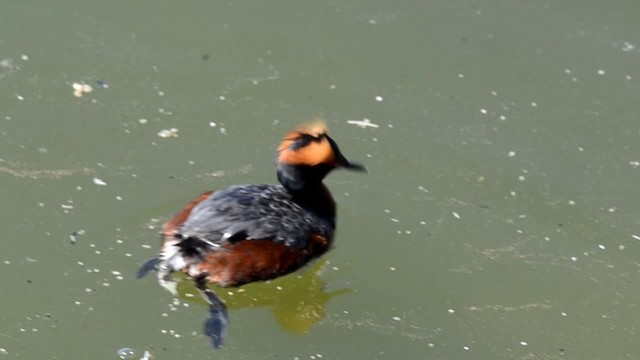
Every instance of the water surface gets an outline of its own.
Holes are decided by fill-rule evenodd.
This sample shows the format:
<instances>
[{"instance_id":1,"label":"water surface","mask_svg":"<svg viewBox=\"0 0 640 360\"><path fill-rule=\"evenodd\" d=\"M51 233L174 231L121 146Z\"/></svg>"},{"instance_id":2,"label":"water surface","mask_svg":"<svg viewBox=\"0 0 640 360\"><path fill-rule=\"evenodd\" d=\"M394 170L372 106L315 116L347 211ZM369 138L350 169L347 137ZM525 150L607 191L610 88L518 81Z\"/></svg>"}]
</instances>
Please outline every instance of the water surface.
<instances>
[{"instance_id":1,"label":"water surface","mask_svg":"<svg viewBox=\"0 0 640 360\"><path fill-rule=\"evenodd\" d=\"M0 185L2 292L0 354L7 358L38 359L85 358L118 359L118 349L131 348L139 359L147 349L156 359L637 359L640 353L637 337L640 292L638 285L640 138L638 103L640 71L640 5L628 1L584 2L414 1L392 2L191 1L91 2L66 0L55 2L13 2L4 4L0 18ZM206 308L189 282L182 283L175 299L152 279L134 280L135 269L157 251L159 225L202 191L236 184L274 182L273 152L281 136L298 122L326 118L331 132L347 156L366 164L370 174L334 173L327 181L340 207L335 250L304 271L273 282L220 291L229 305L231 325L226 349L214 352L201 332ZM72 83L89 84L94 90L75 98ZM159 137L158 132L175 128L177 137Z\"/></svg>"}]
</instances>

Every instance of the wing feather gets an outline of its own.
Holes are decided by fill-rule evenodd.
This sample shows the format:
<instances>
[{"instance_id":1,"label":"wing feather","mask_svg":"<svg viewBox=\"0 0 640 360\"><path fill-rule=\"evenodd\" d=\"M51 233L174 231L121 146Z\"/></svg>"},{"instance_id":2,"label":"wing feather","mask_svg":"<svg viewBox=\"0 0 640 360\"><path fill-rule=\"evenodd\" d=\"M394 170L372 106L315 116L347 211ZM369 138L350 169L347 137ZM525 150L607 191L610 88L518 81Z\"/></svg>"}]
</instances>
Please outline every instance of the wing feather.
<instances>
[{"instance_id":1,"label":"wing feather","mask_svg":"<svg viewBox=\"0 0 640 360\"><path fill-rule=\"evenodd\" d=\"M297 248L304 248L308 243L311 234L316 233L330 238L334 230L332 223L295 203L281 185L238 185L214 193L194 207L189 216L178 231L183 238L195 238L218 245L235 242L247 239L268 239Z\"/></svg>"}]
</instances>

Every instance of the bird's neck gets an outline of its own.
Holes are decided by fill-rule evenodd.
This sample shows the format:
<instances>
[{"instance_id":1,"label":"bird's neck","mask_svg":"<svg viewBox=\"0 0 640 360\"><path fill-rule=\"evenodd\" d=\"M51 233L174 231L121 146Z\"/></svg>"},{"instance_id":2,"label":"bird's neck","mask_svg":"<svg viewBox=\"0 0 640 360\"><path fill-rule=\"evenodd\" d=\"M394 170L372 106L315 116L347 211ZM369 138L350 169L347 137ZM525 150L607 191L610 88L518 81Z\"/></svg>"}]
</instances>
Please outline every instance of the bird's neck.
<instances>
[{"instance_id":1,"label":"bird's neck","mask_svg":"<svg viewBox=\"0 0 640 360\"><path fill-rule=\"evenodd\" d=\"M289 165L279 165L277 173L278 179L287 192L291 195L292 200L304 208L308 209L322 215L327 216L333 219L335 216L335 203L328 189L322 182L329 170L322 168L293 166Z\"/></svg>"}]
</instances>

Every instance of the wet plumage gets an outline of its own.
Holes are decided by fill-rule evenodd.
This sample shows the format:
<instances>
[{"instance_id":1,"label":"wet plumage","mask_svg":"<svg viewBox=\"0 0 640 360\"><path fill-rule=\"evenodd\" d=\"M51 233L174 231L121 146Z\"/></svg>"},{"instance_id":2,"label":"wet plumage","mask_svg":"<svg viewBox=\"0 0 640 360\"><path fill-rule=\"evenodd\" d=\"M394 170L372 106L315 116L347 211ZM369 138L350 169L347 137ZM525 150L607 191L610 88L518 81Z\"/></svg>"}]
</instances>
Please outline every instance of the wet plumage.
<instances>
[{"instance_id":1,"label":"wet plumage","mask_svg":"<svg viewBox=\"0 0 640 360\"><path fill-rule=\"evenodd\" d=\"M327 134L323 123L318 123L299 127L286 134L278 149L277 164L277 178L281 184L236 185L220 191L203 193L163 226L163 244L159 256L148 261L139 269L139 278L154 269L158 270L158 278L161 284L175 293L175 283L171 278L171 272L183 271L194 279L198 288L210 305L210 317L205 324L205 333L212 339L214 347L221 347L228 321L226 306L206 284L211 283L221 286L239 286L250 282L268 280L291 273L330 249L334 236L336 207L331 194L322 181L329 172L337 168L364 170L362 166L348 161L342 154L334 141Z\"/></svg>"},{"instance_id":2,"label":"wet plumage","mask_svg":"<svg viewBox=\"0 0 640 360\"><path fill-rule=\"evenodd\" d=\"M182 225L178 233L183 238L192 237L205 240L211 244L221 245L227 242L233 243L240 240L267 239L299 249L306 246L311 235L315 233L331 238L334 230L334 214L322 214L309 207L305 207L294 200L291 194L280 185L268 185L249 185L233 186L222 191L216 192L195 206L187 219ZM325 197L325 201L331 200Z\"/></svg>"}]
</instances>

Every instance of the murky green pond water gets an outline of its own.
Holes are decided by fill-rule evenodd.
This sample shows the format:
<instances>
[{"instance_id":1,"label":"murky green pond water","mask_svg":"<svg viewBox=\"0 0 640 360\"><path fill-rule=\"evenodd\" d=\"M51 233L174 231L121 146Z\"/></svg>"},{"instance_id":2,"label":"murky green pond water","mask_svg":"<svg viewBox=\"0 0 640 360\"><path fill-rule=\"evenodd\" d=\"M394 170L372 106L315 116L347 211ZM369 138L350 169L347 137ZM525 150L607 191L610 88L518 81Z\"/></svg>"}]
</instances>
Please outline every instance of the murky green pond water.
<instances>
[{"instance_id":1,"label":"murky green pond water","mask_svg":"<svg viewBox=\"0 0 640 360\"><path fill-rule=\"evenodd\" d=\"M639 359L640 254L640 3L625 1L502 1L249 1L126 1L92 2L68 0L5 2L0 13L0 254L2 305L0 309L0 359L119 359L118 349L129 348L137 360L147 351L156 359ZM200 192L240 183L275 182L273 152L282 135L294 125L323 116L346 155L367 165L370 174L335 173L327 180L340 207L336 249L306 270L270 283L219 291L229 305L231 325L226 349L213 351L201 331L207 309L190 282L181 282L179 298L174 298L152 279L134 280L136 268L157 251L159 225Z\"/></svg>"}]
</instances>

